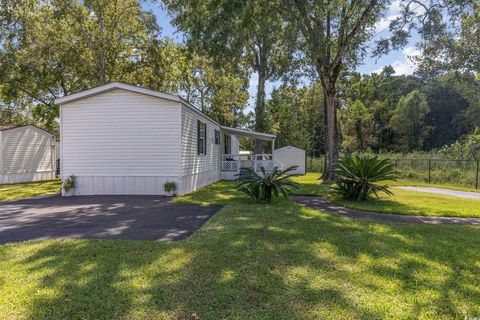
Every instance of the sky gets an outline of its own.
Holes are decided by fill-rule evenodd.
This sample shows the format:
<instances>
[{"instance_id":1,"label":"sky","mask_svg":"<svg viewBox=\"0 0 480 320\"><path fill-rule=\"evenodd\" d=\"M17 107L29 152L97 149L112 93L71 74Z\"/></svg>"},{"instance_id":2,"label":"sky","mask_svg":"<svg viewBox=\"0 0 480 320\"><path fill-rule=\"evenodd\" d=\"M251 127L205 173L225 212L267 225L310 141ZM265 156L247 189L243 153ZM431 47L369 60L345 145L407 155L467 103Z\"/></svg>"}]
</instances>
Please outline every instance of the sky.
<instances>
[{"instance_id":1,"label":"sky","mask_svg":"<svg viewBox=\"0 0 480 320\"><path fill-rule=\"evenodd\" d=\"M377 58L366 57L362 64L357 69L357 71L365 74L378 73L386 66L391 65L394 69L396 75L407 75L412 74L415 70L415 65L410 61L409 57L418 54L414 44L418 41L418 34L412 34L409 45L400 50L392 51L387 55ZM156 15L157 22L162 29L162 35L167 36L178 42L182 42L183 36L170 22L171 18L166 10L160 7L160 5L153 3L147 3L144 8L150 10ZM389 22L399 16L400 12L400 0L394 0L391 5L384 19L379 22L376 27L376 35L373 40L377 40L388 35L388 28ZM254 73L250 79L250 86L249 91L250 97L248 110L252 108L256 91L256 83L257 77ZM280 81L266 84L267 98L272 90L280 85Z\"/></svg>"}]
</instances>

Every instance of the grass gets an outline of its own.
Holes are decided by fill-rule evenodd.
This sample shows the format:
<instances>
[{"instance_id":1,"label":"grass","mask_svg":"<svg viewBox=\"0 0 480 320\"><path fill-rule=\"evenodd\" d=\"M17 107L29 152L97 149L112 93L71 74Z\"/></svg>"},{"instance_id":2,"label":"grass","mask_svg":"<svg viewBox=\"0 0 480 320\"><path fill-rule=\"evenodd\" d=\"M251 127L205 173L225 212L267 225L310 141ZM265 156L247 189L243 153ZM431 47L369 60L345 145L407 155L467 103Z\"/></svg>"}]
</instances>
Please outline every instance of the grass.
<instances>
[{"instance_id":1,"label":"grass","mask_svg":"<svg viewBox=\"0 0 480 320\"><path fill-rule=\"evenodd\" d=\"M348 201L333 197L333 201L350 208L368 211L397 214L408 215L435 216L456 217L480 217L480 200L467 199L442 195L431 194L422 192L409 191L397 189L391 189L394 195L381 195L379 199L361 202Z\"/></svg>"},{"instance_id":2,"label":"grass","mask_svg":"<svg viewBox=\"0 0 480 320\"><path fill-rule=\"evenodd\" d=\"M51 181L44 181L24 183L10 184L0 185L0 201L13 200L30 197L48 194L51 194L59 192L61 187L61 180L53 180Z\"/></svg>"},{"instance_id":3,"label":"grass","mask_svg":"<svg viewBox=\"0 0 480 320\"><path fill-rule=\"evenodd\" d=\"M432 216L461 217L480 217L480 200L467 199L442 195L396 189L391 189L394 195L381 195L379 199L361 202L348 201L340 198L331 193L331 185L326 184L319 180L319 174L315 173L308 173L307 175L295 177L295 181L302 183L302 187L294 192L298 195L322 195L330 198L334 202L353 209L394 214ZM389 185L396 186L413 185L445 188L445 185L432 185L412 184L407 179L394 182L385 182ZM467 188L456 187L455 190L474 191Z\"/></svg>"},{"instance_id":4,"label":"grass","mask_svg":"<svg viewBox=\"0 0 480 320\"><path fill-rule=\"evenodd\" d=\"M176 198L175 203L222 204L223 208L189 239L177 242L66 240L16 243L0 246L0 319L336 319L454 319L480 316L480 228L475 227L386 223L352 219L305 208L287 200L278 200L269 205L255 204L233 189L234 182L220 182L187 196ZM308 177L297 178L306 181L305 193L315 188L316 181Z\"/></svg>"}]
</instances>

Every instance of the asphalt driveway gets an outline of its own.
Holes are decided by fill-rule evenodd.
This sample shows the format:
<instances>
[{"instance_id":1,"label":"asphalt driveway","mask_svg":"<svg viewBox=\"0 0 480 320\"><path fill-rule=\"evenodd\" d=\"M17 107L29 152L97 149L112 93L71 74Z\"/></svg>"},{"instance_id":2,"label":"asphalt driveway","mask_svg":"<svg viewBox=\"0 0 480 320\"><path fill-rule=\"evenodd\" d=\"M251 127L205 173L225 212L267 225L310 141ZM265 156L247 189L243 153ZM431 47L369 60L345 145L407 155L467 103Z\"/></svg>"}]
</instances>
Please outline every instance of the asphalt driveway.
<instances>
[{"instance_id":1,"label":"asphalt driveway","mask_svg":"<svg viewBox=\"0 0 480 320\"><path fill-rule=\"evenodd\" d=\"M215 213L222 207L218 206L208 206L177 204L170 203L170 198L155 196L88 196L62 197L57 195L32 199L28 199L6 202L0 202L0 243L13 242L17 241L72 238L148 240L165 241L182 239L187 237L200 227Z\"/></svg>"}]
</instances>

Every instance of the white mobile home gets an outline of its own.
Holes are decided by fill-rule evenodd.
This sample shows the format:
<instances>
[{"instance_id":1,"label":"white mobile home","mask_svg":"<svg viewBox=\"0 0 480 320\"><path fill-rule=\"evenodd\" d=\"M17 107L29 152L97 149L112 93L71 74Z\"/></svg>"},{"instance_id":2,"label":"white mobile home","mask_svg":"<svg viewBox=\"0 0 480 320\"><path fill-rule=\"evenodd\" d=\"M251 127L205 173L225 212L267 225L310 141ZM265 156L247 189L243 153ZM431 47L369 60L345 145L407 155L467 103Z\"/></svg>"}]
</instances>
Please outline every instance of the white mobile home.
<instances>
[{"instance_id":1,"label":"white mobile home","mask_svg":"<svg viewBox=\"0 0 480 320\"><path fill-rule=\"evenodd\" d=\"M56 103L60 105L61 141L61 175L63 179L71 175L76 175L75 195L114 194L165 194L164 183L172 181L177 184L177 194L185 194L224 178L233 178L240 168L237 136L241 135L273 142L275 135L253 132L221 126L205 115L197 108L180 97L120 83L112 83L57 99ZM261 159L257 162L263 165L273 166L273 161Z\"/></svg>"},{"instance_id":2,"label":"white mobile home","mask_svg":"<svg viewBox=\"0 0 480 320\"><path fill-rule=\"evenodd\" d=\"M55 178L55 138L53 134L32 125L0 125L0 184L16 183L45 180L50 180Z\"/></svg>"}]
</instances>

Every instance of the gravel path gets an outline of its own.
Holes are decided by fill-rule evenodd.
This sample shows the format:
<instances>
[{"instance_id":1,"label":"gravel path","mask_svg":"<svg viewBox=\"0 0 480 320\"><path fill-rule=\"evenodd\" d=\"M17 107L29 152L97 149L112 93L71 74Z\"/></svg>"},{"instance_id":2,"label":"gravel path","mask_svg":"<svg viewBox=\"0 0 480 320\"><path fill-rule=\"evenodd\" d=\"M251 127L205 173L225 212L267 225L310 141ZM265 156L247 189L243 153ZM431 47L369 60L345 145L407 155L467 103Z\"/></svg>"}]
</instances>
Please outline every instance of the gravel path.
<instances>
[{"instance_id":1,"label":"gravel path","mask_svg":"<svg viewBox=\"0 0 480 320\"><path fill-rule=\"evenodd\" d=\"M480 218L468 218L446 217L419 216L415 216L392 214L388 214L362 211L346 208L340 205L333 203L324 197L304 196L296 196L291 198L296 202L311 208L324 211L331 213L335 213L353 218L362 218L383 221L432 224L444 224L467 225L480 226Z\"/></svg>"},{"instance_id":2,"label":"gravel path","mask_svg":"<svg viewBox=\"0 0 480 320\"><path fill-rule=\"evenodd\" d=\"M462 198L472 199L476 200L480 200L480 193L454 190L441 188L427 187L402 186L398 186L400 187L392 187L395 188L405 190L422 192L429 193L445 195Z\"/></svg>"}]
</instances>

